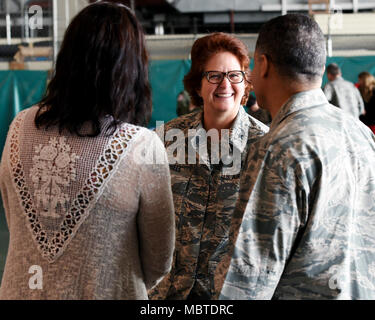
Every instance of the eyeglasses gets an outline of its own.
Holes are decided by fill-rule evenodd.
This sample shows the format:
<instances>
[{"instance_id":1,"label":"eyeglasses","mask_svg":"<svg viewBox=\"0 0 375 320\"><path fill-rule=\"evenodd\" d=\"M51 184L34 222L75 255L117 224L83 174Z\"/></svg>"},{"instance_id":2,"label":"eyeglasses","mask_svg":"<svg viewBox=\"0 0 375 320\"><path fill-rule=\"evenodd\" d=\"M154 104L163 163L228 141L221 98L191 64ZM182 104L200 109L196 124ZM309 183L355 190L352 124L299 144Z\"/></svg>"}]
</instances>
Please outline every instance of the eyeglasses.
<instances>
[{"instance_id":1,"label":"eyeglasses","mask_svg":"<svg viewBox=\"0 0 375 320\"><path fill-rule=\"evenodd\" d=\"M236 84L243 82L243 81L245 77L245 73L242 71L233 70L235 71L222 72L218 71L209 71L203 72L203 76L205 76L208 81L209 82L213 84L218 84L222 82L225 76L231 83Z\"/></svg>"}]
</instances>

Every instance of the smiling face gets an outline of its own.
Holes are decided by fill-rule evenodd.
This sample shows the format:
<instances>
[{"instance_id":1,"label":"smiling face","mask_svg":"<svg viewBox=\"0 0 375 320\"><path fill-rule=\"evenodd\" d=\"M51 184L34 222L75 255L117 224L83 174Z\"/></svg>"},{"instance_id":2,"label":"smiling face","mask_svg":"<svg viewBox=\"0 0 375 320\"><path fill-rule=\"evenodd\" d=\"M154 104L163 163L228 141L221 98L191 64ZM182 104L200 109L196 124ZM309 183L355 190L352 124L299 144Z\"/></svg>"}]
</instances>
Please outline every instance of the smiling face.
<instances>
[{"instance_id":1,"label":"smiling face","mask_svg":"<svg viewBox=\"0 0 375 320\"><path fill-rule=\"evenodd\" d=\"M222 115L235 116L238 112L242 98L245 92L245 80L238 84L232 84L226 76L220 84L213 84L209 82L206 77L202 77L201 88L199 94L203 100L203 104L205 115L212 116L221 114ZM215 71L226 72L236 70L243 70L237 57L233 54L229 52L221 52L214 55L210 58L205 66L204 71Z\"/></svg>"}]
</instances>

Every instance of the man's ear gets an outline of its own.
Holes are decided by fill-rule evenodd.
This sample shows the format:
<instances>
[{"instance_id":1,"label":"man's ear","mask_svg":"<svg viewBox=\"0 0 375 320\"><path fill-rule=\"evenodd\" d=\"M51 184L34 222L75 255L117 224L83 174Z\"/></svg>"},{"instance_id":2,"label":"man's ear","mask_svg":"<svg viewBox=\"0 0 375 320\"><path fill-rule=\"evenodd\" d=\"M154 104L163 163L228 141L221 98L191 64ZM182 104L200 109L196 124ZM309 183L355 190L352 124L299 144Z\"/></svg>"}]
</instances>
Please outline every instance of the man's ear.
<instances>
[{"instance_id":1,"label":"man's ear","mask_svg":"<svg viewBox=\"0 0 375 320\"><path fill-rule=\"evenodd\" d=\"M259 58L260 72L260 76L262 77L266 77L268 74L270 66L270 62L266 55L262 54Z\"/></svg>"}]
</instances>

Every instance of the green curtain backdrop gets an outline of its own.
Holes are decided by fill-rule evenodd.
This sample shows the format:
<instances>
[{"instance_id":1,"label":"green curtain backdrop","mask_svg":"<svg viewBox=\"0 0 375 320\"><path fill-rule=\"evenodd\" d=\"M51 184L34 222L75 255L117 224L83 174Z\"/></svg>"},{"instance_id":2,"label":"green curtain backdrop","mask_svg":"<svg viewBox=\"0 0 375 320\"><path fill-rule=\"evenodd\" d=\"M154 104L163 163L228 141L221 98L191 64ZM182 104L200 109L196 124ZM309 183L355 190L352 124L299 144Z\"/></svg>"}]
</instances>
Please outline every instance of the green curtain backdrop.
<instances>
[{"instance_id":1,"label":"green curtain backdrop","mask_svg":"<svg viewBox=\"0 0 375 320\"><path fill-rule=\"evenodd\" d=\"M46 90L47 72L43 71L0 71L0 154L2 151L9 125L16 114L23 109L33 105L40 100ZM153 61L150 66L150 78L153 94L153 112L149 127L154 129L156 121L162 121L166 122L177 117L176 110L177 96L183 89L183 77L189 70L192 62L188 60L174 60L172 61ZM367 71L375 75L375 57L371 56L363 56L359 57L333 57L327 59L327 64L334 62L338 64L341 68L344 76L349 81L356 82L358 74L363 71ZM2 205L0 200L0 280L2 275L8 244L8 233L5 221ZM324 76L323 85L327 82L326 76Z\"/></svg>"},{"instance_id":2,"label":"green curtain backdrop","mask_svg":"<svg viewBox=\"0 0 375 320\"><path fill-rule=\"evenodd\" d=\"M5 142L8 129L11 122L17 113L26 108L31 106L39 101L43 95L46 89L48 71L0 71L0 154L2 154L3 146Z\"/></svg>"},{"instance_id":3,"label":"green curtain backdrop","mask_svg":"<svg viewBox=\"0 0 375 320\"><path fill-rule=\"evenodd\" d=\"M152 117L149 124L149 128L154 128L157 121L164 121L166 122L177 117L176 109L177 107L177 96L183 89L183 79L185 75L189 71L191 64L190 60L170 60L166 61L155 61L151 63L150 70L150 80L153 93L153 110Z\"/></svg>"},{"instance_id":4,"label":"green curtain backdrop","mask_svg":"<svg viewBox=\"0 0 375 320\"><path fill-rule=\"evenodd\" d=\"M361 56L359 57L329 57L327 60L327 64L334 63L338 64L342 71L343 77L347 80L356 83L358 80L358 74L363 71L366 71L374 75L375 75L375 56ZM325 73L323 80L323 86L327 82L327 78Z\"/></svg>"}]
</instances>

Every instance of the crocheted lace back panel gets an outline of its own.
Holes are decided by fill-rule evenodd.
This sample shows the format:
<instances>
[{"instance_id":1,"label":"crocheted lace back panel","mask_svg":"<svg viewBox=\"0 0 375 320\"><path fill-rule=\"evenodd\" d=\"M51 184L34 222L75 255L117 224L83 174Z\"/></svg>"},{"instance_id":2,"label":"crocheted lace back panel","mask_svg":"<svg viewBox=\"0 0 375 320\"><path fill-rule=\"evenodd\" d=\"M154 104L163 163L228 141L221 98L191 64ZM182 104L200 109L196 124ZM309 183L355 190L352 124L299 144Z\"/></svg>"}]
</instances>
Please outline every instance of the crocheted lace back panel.
<instances>
[{"instance_id":1,"label":"crocheted lace back panel","mask_svg":"<svg viewBox=\"0 0 375 320\"><path fill-rule=\"evenodd\" d=\"M54 262L62 254L80 226L89 214L117 166L141 128L128 124L124 124L111 136L105 133L111 121L110 117L103 119L101 123L102 132L100 136L93 138L74 135L65 133L60 135L57 129L36 129L34 119L37 108L33 107L20 113L12 125L10 139L10 165L14 179L14 183L26 218L26 222L41 255L50 262ZM90 126L86 126L81 133L87 133Z\"/></svg>"}]
</instances>

